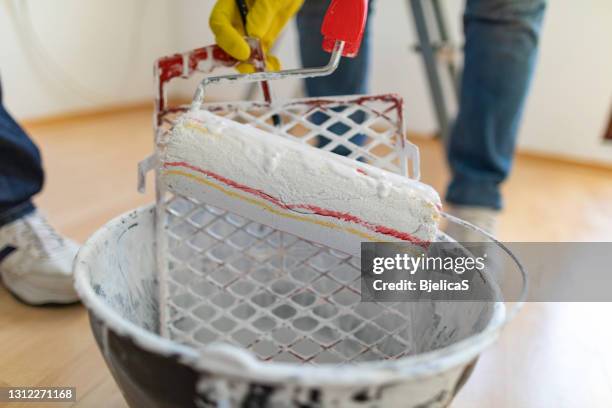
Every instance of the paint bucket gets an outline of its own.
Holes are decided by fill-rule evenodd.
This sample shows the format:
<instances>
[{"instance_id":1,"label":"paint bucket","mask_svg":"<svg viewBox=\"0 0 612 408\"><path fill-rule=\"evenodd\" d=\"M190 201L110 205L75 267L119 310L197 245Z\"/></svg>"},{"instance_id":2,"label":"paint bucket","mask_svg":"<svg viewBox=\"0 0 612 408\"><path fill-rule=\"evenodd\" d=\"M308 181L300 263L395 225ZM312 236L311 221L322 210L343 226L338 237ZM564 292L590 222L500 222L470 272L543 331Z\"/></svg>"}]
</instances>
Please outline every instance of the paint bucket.
<instances>
[{"instance_id":1,"label":"paint bucket","mask_svg":"<svg viewBox=\"0 0 612 408\"><path fill-rule=\"evenodd\" d=\"M419 303L411 302L400 304L393 316L375 311L374 306L366 306L352 317L357 326L352 328L342 327L335 344L343 344L342 348L334 349L336 357L355 346L374 345L368 358L345 357L344 361L319 362L312 357L302 359L271 358L264 362L258 352L237 346L241 341L212 342L199 347L161 337L155 253L155 206L149 206L125 214L111 221L94 234L81 249L75 264L76 287L89 313L94 336L108 366L129 405L133 407L391 407L446 407L469 376L480 353L495 341L502 327L517 310L518 305L499 301ZM290 352L297 358L323 353L326 342L320 336L343 323L337 315L308 329L307 341L294 343ZM396 334L393 341L378 342L375 334L386 327L391 333L395 318L410 318L415 327L410 341ZM288 349L286 341L274 336L283 325L281 315L268 331L273 347ZM240 305L236 303L219 308L218 312L231 317ZM206 323L209 331L225 332L214 323L220 320L212 316ZM499 288L493 281L487 287L495 297ZM521 266L511 257L514 268L524 276ZM458 220L450 219L462 227L472 228Z\"/></svg>"}]
</instances>

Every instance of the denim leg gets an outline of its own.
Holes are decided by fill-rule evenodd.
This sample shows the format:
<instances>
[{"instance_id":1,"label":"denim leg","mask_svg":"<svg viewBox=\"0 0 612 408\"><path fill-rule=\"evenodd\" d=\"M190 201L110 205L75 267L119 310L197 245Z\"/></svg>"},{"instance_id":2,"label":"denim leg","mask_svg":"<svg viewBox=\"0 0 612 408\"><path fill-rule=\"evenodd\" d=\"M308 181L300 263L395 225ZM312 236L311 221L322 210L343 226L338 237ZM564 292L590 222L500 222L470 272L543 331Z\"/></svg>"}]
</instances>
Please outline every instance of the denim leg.
<instances>
[{"instance_id":1,"label":"denim leg","mask_svg":"<svg viewBox=\"0 0 612 408\"><path fill-rule=\"evenodd\" d=\"M306 91L309 97L363 94L368 93L368 77L370 50L370 21L373 14L374 0L369 1L368 18L359 54L354 58L342 58L337 70L333 74L322 77L305 79L305 85ZM300 54L303 67L316 67L326 65L329 61L330 54L322 50L323 38L321 34L321 28L324 16L330 1L326 0L306 0L297 16L297 25L299 36Z\"/></svg>"},{"instance_id":2,"label":"denim leg","mask_svg":"<svg viewBox=\"0 0 612 408\"><path fill-rule=\"evenodd\" d=\"M465 50L465 60L461 86L459 112L451 132L447 149L448 159L452 174L452 180L448 188L446 200L454 204L486 207L500 209L502 202L499 186L507 177L511 168L518 128L536 60L539 33L545 9L545 0L467 0L464 16Z\"/></svg>"},{"instance_id":3,"label":"denim leg","mask_svg":"<svg viewBox=\"0 0 612 408\"><path fill-rule=\"evenodd\" d=\"M370 53L370 20L373 14L374 0L369 0L368 18L359 53L355 58L342 58L337 70L332 75L316 78L309 78L305 80L305 87L307 95L311 97L363 94L368 93L368 77ZM301 60L304 67L314 67L323 66L328 63L330 54L322 50L323 38L320 31L324 16L330 1L326 0L306 0L297 16ZM330 131L340 135L346 131L347 126L339 122L329 127ZM318 125L328 119L325 114L318 113L311 116L310 120ZM366 139L365 135L358 134L350 138L351 143L362 146ZM338 146L332 152L345 156L351 153L345 146ZM331 141L320 135L317 142L318 147L323 147ZM358 113L352 117L358 123L365 121L365 115Z\"/></svg>"},{"instance_id":4,"label":"denim leg","mask_svg":"<svg viewBox=\"0 0 612 408\"><path fill-rule=\"evenodd\" d=\"M31 201L31 197L38 193L42 188L44 177L40 154L36 146L23 130L14 120L5 109L2 102L2 89L0 83L0 227L33 211L34 207Z\"/></svg>"}]
</instances>

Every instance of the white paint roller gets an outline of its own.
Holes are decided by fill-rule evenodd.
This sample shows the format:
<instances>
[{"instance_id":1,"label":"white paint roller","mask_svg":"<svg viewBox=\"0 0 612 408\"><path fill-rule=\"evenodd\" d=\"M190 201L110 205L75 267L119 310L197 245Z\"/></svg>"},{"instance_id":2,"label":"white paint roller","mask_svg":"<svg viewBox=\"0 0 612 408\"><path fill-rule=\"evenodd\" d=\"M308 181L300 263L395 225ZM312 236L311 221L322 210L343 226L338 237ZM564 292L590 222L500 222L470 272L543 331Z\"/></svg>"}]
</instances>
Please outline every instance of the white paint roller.
<instances>
[{"instance_id":1,"label":"white paint roller","mask_svg":"<svg viewBox=\"0 0 612 408\"><path fill-rule=\"evenodd\" d=\"M360 256L360 242L365 241L405 241L424 246L435 237L440 216L440 198L430 186L399 175L291 140L218 116L207 111L191 111L182 116L175 124L162 157L161 182L171 191L229 211L269 226L356 256Z\"/></svg>"}]
</instances>

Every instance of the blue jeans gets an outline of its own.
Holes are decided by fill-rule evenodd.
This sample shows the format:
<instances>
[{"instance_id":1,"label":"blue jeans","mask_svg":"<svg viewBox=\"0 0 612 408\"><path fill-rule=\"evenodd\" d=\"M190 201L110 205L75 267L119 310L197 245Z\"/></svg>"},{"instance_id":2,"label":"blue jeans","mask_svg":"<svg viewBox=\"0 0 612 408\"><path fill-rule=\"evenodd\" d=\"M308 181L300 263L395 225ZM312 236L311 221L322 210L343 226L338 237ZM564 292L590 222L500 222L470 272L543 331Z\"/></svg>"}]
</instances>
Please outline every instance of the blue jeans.
<instances>
[{"instance_id":1,"label":"blue jeans","mask_svg":"<svg viewBox=\"0 0 612 408\"><path fill-rule=\"evenodd\" d=\"M368 19L366 26L360 51L356 58L343 58L335 72L327 76L316 78L309 78L305 80L306 93L311 97L363 94L368 93L368 75L370 59L370 19ZM320 32L326 10L329 4L329 0L306 0L297 16L297 22L300 44L300 54L303 66L308 67L324 66L329 62L330 54L321 49L323 38ZM318 111L309 119L318 126L329 118ZM348 130L345 124L337 123L329 127L330 131L340 135ZM362 134L357 134L349 139L352 143L362 146L367 137ZM330 151L347 157L351 152L345 146L338 146ZM323 147L331 141L323 136L318 136L317 147ZM365 120L364 112L359 112L351 118L359 123ZM373 15L373 8L374 0L369 1L369 15Z\"/></svg>"},{"instance_id":2,"label":"blue jeans","mask_svg":"<svg viewBox=\"0 0 612 408\"><path fill-rule=\"evenodd\" d=\"M34 207L30 199L42 189L44 178L40 154L36 146L23 130L14 120L4 108L2 100L2 88L0 83L0 227L33 211Z\"/></svg>"},{"instance_id":3,"label":"blue jeans","mask_svg":"<svg viewBox=\"0 0 612 408\"><path fill-rule=\"evenodd\" d=\"M458 114L451 131L447 148L447 154L452 176L447 192L446 201L453 204L485 207L499 209L503 206L499 188L510 172L515 148L517 132L535 63L540 29L545 9L545 0L467 0L464 13L465 55ZM306 89L309 96L368 93L368 62L370 53L369 26L365 33L359 56L354 59L343 59L337 71L331 76L306 80ZM327 62L329 55L321 50L320 25L329 0L306 0L297 18L303 66L319 66ZM392 7L385 2L383 6Z\"/></svg>"}]
</instances>

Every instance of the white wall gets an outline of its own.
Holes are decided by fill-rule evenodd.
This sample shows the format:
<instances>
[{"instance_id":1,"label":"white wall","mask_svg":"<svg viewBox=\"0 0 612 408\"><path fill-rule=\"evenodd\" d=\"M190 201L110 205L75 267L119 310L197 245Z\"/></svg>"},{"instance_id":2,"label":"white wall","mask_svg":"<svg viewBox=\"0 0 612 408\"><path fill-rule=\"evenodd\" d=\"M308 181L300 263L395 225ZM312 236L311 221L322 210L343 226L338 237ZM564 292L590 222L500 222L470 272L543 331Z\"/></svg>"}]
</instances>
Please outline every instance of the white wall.
<instances>
[{"instance_id":1,"label":"white wall","mask_svg":"<svg viewBox=\"0 0 612 408\"><path fill-rule=\"evenodd\" d=\"M151 82L152 62L155 57L174 51L175 40L172 35L175 19L167 1L132 0L128 2L121 0L88 1L74 0L35 1L31 0L0 0L0 72L2 76L6 105L19 118L32 118L120 103L127 103L151 98ZM32 21L34 39L28 37L27 21ZM36 42L40 44L41 51L35 47Z\"/></svg>"},{"instance_id":2,"label":"white wall","mask_svg":"<svg viewBox=\"0 0 612 408\"><path fill-rule=\"evenodd\" d=\"M612 109L612 2L608 0L590 0L586 2L578 2L570 0L550 0L542 37L539 63L531 94L526 107L525 118L521 131L520 140L521 147L531 150L595 161L612 163L612 143L604 144L602 140Z\"/></svg>"},{"instance_id":3,"label":"white wall","mask_svg":"<svg viewBox=\"0 0 612 408\"><path fill-rule=\"evenodd\" d=\"M152 98L151 75L152 61L159 56L208 44L213 41L207 22L213 0L107 0L103 1L61 0L48 1L24 0L0 0L0 64L7 106L19 118L31 118ZM612 39L612 3L608 0L577 2L570 0L551 0L546 18L539 64L520 134L520 144L523 148L612 164L612 145L602 146L601 138L612 104L612 54L610 46ZM374 54L372 70L372 92L399 92L405 97L408 128L421 132L432 132L436 127L421 59L409 49L416 42L411 18L404 1L378 0L374 20ZM29 5L34 29L47 56L42 57L37 53L25 53L24 49L31 49L31 42L20 43L18 33L14 25L10 5ZM284 35L278 53L286 67L299 65L295 43L295 31L292 26ZM445 4L453 36L461 41L460 17L463 0L446 0ZM236 100L243 95L243 87L223 87L210 89L210 97ZM274 83L277 97L292 97L301 89L298 82ZM175 88L184 96L191 96L194 86L192 82ZM52 60L59 64L60 69L54 69Z\"/></svg>"}]
</instances>

